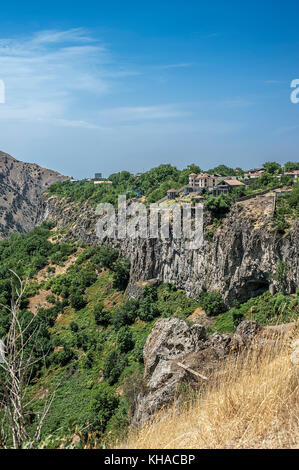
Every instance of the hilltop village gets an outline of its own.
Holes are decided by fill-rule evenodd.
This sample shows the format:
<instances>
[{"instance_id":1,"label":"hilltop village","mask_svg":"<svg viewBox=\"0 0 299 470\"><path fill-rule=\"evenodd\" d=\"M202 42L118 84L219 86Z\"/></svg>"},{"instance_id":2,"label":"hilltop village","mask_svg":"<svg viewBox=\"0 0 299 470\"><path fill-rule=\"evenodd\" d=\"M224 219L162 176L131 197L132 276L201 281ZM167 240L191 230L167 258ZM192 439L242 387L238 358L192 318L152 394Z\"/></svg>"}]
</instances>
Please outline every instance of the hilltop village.
<instances>
[{"instance_id":1,"label":"hilltop village","mask_svg":"<svg viewBox=\"0 0 299 470\"><path fill-rule=\"evenodd\" d=\"M224 176L220 174L216 173L211 174L206 172L194 173L190 173L188 177L188 183L180 188L171 188L167 190L165 195L156 202L162 202L166 200L188 199L197 200L203 199L203 195L211 195L216 197L223 194L227 194L236 189L240 189L240 195L254 183L264 174L269 172L263 167L250 169L245 171L237 168L232 175ZM290 183L298 182L299 174L299 169L291 171L285 171L281 172L277 171L273 175L277 180L277 184L281 183L282 177ZM113 181L102 176L102 173L95 173L94 178L87 178L81 181L93 182L94 185L113 186ZM143 195L143 191L137 187L136 183L136 188L132 189L126 190L127 196L133 199L139 198ZM130 176L135 178L136 182L145 173L139 173ZM70 182L75 183L79 181L71 177Z\"/></svg>"}]
</instances>

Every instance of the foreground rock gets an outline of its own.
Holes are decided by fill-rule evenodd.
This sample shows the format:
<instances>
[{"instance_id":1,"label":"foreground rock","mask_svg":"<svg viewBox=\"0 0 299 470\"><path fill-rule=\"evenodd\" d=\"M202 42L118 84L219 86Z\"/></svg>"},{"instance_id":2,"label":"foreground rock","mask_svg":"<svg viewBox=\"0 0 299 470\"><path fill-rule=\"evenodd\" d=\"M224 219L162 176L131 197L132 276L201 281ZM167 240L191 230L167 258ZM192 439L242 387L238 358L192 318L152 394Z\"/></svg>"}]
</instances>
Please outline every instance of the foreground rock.
<instances>
[{"instance_id":1,"label":"foreground rock","mask_svg":"<svg viewBox=\"0 0 299 470\"><path fill-rule=\"evenodd\" d=\"M241 347L249 345L260 329L256 322L246 320L239 325L235 334L220 334L216 333L209 338L206 337L205 328L197 323L189 327L185 321L174 318L167 318L158 320L147 340L143 352L145 368L144 373L144 379L145 391L139 394L133 414L133 424L140 424L149 419L154 412L173 401L174 397L179 394L180 386L184 383L188 383L198 387L203 386L205 382L205 377L209 377L215 368L219 366L219 362L228 356L232 351L236 351Z\"/></svg>"}]
</instances>

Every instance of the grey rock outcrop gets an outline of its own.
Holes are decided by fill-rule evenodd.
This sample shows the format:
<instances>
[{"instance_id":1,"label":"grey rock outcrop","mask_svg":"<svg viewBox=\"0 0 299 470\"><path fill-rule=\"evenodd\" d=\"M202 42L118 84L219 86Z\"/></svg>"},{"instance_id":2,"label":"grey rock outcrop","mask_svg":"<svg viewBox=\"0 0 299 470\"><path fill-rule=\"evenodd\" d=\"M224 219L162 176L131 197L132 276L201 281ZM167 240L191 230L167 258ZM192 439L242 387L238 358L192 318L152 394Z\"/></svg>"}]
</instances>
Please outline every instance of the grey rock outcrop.
<instances>
[{"instance_id":1,"label":"grey rock outcrop","mask_svg":"<svg viewBox=\"0 0 299 470\"><path fill-rule=\"evenodd\" d=\"M186 371L177 365L177 361L192 353L196 352L203 348L206 340L205 328L203 326L196 324L190 327L183 321L176 318L159 319L155 325L145 344L143 354L145 367L144 372L144 379L147 391L144 396L140 395L137 401L138 405L135 411L133 422L139 422L145 420L156 410L161 408L165 404L170 403L174 397L178 385L186 375Z\"/></svg>"},{"instance_id":2,"label":"grey rock outcrop","mask_svg":"<svg viewBox=\"0 0 299 470\"><path fill-rule=\"evenodd\" d=\"M198 379L197 373L209 377L218 366L220 362L232 352L236 352L241 347L248 346L260 329L255 322L245 321L240 324L236 334L220 334L216 333L209 338L206 337L205 327L195 323L191 328L185 321L175 318L159 319L155 325L145 344L143 353L145 366L144 373L144 391L139 394L133 414L132 425L140 425L149 419L155 412L173 401L175 396L179 397L178 391L181 384L186 382L197 387L204 386L204 380Z\"/></svg>"}]
</instances>

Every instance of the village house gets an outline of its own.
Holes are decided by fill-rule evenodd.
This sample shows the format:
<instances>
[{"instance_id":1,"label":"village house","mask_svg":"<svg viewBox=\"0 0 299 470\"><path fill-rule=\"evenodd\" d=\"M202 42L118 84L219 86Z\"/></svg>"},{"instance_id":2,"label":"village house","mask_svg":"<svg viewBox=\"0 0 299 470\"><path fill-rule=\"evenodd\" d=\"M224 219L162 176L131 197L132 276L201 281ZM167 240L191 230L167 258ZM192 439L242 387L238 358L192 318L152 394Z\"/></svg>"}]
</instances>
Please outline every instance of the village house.
<instances>
[{"instance_id":1,"label":"village house","mask_svg":"<svg viewBox=\"0 0 299 470\"><path fill-rule=\"evenodd\" d=\"M213 195L215 196L219 196L217 195L228 193L232 191L232 189L239 187L245 187L246 185L242 182L239 181L235 179L225 179L217 184L213 189Z\"/></svg>"},{"instance_id":2,"label":"village house","mask_svg":"<svg viewBox=\"0 0 299 470\"><path fill-rule=\"evenodd\" d=\"M171 189L167 191L167 196L168 200L172 200L176 198L178 195L178 191L175 189Z\"/></svg>"},{"instance_id":3,"label":"village house","mask_svg":"<svg viewBox=\"0 0 299 470\"><path fill-rule=\"evenodd\" d=\"M185 193L196 192L200 193L200 194L206 190L212 189L217 183L217 176L215 175L211 175L207 173L203 173L199 174L191 173L189 176L189 182L188 186L185 187Z\"/></svg>"},{"instance_id":4,"label":"village house","mask_svg":"<svg viewBox=\"0 0 299 470\"><path fill-rule=\"evenodd\" d=\"M293 179L295 180L299 178L299 170L295 170L291 172L285 172L284 175L289 176Z\"/></svg>"},{"instance_id":5,"label":"village house","mask_svg":"<svg viewBox=\"0 0 299 470\"><path fill-rule=\"evenodd\" d=\"M244 174L244 178L257 178L261 176L261 174L266 170L263 168L253 168L255 169L247 170Z\"/></svg>"}]
</instances>

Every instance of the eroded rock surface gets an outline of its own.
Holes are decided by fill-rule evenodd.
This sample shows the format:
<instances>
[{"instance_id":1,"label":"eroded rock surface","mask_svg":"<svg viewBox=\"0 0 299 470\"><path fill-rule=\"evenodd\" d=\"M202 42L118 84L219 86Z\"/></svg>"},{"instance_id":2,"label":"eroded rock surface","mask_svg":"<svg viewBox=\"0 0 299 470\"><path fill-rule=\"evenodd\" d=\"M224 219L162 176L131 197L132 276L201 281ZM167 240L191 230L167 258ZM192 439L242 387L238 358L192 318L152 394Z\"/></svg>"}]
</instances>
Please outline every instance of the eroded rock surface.
<instances>
[{"instance_id":1,"label":"eroded rock surface","mask_svg":"<svg viewBox=\"0 0 299 470\"><path fill-rule=\"evenodd\" d=\"M142 289L142 283L154 280L163 283L171 283L185 290L190 297L197 297L202 289L215 290L221 293L226 304L230 306L235 298L242 302L267 290L273 283L273 275L279 260L284 260L287 270L287 293L295 292L299 287L299 259L298 255L299 239L299 221L294 221L284 237L278 234L273 223L273 196L258 198L235 204L211 238L207 236L211 219L210 214L205 210L204 217L204 243L200 249L188 249L184 239L173 239L171 229L169 239L109 239L101 240L97 238L95 229L97 221L95 210L86 203L82 205L52 196L44 195L40 202L37 223L47 220L55 221L59 227L66 229L65 239L77 238L85 243L93 245L109 242L131 261L131 275L127 293L129 297L140 297Z\"/></svg>"},{"instance_id":2,"label":"eroded rock surface","mask_svg":"<svg viewBox=\"0 0 299 470\"><path fill-rule=\"evenodd\" d=\"M178 391L180 385L184 382L197 382L197 386L204 385L204 379L200 379L193 372L197 372L204 376L209 377L215 368L219 366L219 362L228 356L232 351L236 351L241 347L248 345L260 330L256 322L246 320L239 325L236 334L220 334L216 333L207 339L205 328L197 323L190 327L185 321L175 318L159 319L155 325L145 344L143 353L145 366L144 375L144 392L139 394L133 416L133 424L140 424L150 418L153 413L172 402ZM187 371L182 365L187 366Z\"/></svg>"}]
</instances>

